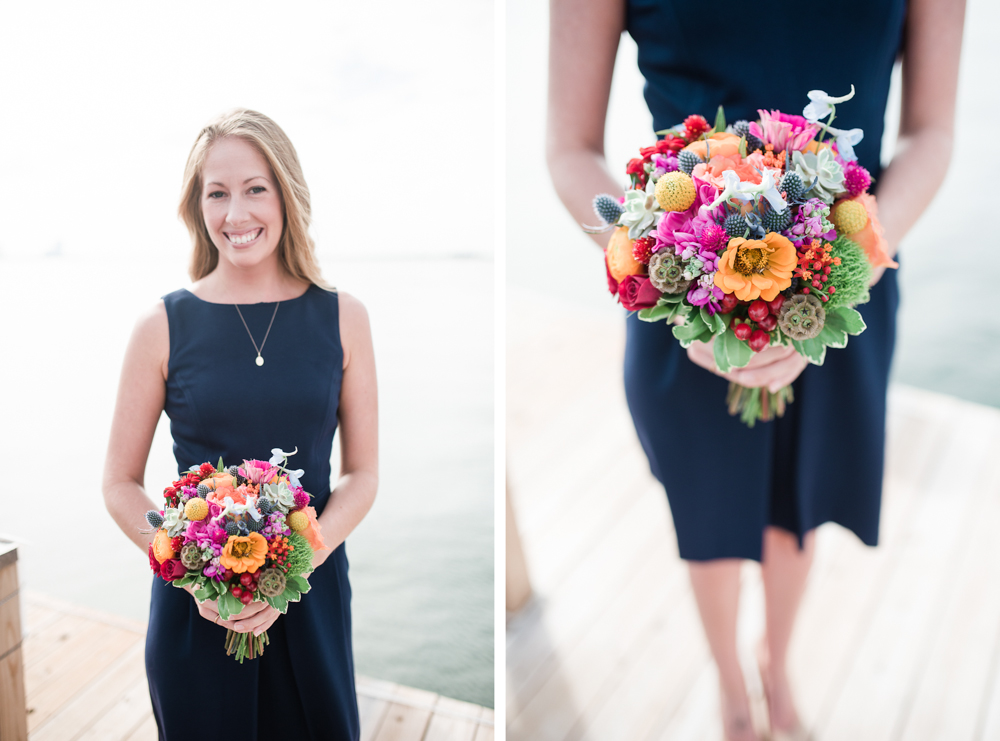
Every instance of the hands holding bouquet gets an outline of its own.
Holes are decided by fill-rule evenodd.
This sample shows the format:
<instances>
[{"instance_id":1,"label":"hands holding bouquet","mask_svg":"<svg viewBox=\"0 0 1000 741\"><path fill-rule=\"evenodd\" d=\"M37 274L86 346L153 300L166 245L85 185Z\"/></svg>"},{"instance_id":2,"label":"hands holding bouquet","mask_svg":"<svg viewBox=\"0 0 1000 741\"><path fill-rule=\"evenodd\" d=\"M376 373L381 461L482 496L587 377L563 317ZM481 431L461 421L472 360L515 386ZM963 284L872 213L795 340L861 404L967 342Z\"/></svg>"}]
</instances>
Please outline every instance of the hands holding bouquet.
<instances>
[{"instance_id":1,"label":"hands holding bouquet","mask_svg":"<svg viewBox=\"0 0 1000 741\"><path fill-rule=\"evenodd\" d=\"M599 194L593 208L605 225L589 231L615 230L605 252L609 291L643 322L674 322L673 332L694 362L730 380L729 409L750 426L782 414L793 396L790 384L808 363L823 364L827 347L844 348L848 336L864 332L865 323L854 307L867 301L873 271L896 266L888 255L867 170L856 163L853 147L862 140L863 131L834 129L835 105L853 97L855 90L840 99L812 90L803 117L759 109L759 121L739 121L728 128L720 106L714 126L695 114L671 130L627 165L631 186L623 199Z\"/></svg>"},{"instance_id":2,"label":"hands holding bouquet","mask_svg":"<svg viewBox=\"0 0 1000 741\"><path fill-rule=\"evenodd\" d=\"M165 509L146 512L146 520L156 531L148 553L154 574L190 592L198 602L200 615L228 629L225 645L228 655L235 654L238 661L260 655L268 641L266 629L310 588L307 577L314 567L314 561L327 551L310 497L298 483L304 471L287 469L288 454L275 447L271 461L245 460L242 466L225 467L221 458L217 467L207 462L195 467L164 490Z\"/></svg>"}]
</instances>

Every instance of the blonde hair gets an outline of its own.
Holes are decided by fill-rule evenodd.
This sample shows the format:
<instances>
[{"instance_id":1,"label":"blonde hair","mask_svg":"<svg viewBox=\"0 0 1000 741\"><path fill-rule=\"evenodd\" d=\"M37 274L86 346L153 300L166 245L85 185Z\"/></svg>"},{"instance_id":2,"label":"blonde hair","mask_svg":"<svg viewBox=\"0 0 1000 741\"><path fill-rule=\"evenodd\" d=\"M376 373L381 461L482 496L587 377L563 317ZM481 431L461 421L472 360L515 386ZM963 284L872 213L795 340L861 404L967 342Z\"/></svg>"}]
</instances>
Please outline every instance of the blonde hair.
<instances>
[{"instance_id":1,"label":"blonde hair","mask_svg":"<svg viewBox=\"0 0 1000 741\"><path fill-rule=\"evenodd\" d=\"M269 117L250 109L238 108L224 113L201 130L187 159L178 213L190 233L194 245L188 273L194 282L213 272L218 263L218 251L211 239L205 224L201 205L203 168L208 153L214 143L228 137L238 137L250 144L265 158L274 174L283 205L284 223L277 250L279 262L294 278L327 288L315 256L315 244L309 233L311 218L310 195L296 151L284 131Z\"/></svg>"}]
</instances>

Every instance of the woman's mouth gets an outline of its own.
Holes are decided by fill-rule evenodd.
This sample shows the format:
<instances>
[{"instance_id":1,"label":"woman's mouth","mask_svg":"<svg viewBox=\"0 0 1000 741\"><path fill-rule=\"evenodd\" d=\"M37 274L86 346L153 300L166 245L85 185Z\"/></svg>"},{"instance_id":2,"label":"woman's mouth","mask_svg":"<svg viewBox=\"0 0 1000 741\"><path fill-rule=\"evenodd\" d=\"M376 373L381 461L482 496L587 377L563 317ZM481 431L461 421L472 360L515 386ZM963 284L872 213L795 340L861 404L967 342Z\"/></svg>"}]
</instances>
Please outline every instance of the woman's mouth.
<instances>
[{"instance_id":1,"label":"woman's mouth","mask_svg":"<svg viewBox=\"0 0 1000 741\"><path fill-rule=\"evenodd\" d=\"M257 239L263 231L263 228L257 228L250 231L237 234L238 233L223 232L230 243L236 246L244 246L249 244Z\"/></svg>"}]
</instances>

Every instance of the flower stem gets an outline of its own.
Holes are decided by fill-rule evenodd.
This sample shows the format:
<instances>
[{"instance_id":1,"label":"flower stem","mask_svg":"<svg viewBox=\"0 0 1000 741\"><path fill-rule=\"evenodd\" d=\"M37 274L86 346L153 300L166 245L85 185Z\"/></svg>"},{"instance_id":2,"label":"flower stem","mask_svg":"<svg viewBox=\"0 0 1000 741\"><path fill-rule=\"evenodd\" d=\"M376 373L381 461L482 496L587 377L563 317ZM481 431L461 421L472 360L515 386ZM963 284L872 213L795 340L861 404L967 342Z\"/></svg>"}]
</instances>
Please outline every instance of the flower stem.
<instances>
[{"instance_id":1,"label":"flower stem","mask_svg":"<svg viewBox=\"0 0 1000 741\"><path fill-rule=\"evenodd\" d=\"M835 119L835 106L831 104L831 112L830 116L824 125L823 129L820 131L820 135L817 144L817 151L819 145L822 144L824 138L826 134L827 134L832 123Z\"/></svg>"}]
</instances>

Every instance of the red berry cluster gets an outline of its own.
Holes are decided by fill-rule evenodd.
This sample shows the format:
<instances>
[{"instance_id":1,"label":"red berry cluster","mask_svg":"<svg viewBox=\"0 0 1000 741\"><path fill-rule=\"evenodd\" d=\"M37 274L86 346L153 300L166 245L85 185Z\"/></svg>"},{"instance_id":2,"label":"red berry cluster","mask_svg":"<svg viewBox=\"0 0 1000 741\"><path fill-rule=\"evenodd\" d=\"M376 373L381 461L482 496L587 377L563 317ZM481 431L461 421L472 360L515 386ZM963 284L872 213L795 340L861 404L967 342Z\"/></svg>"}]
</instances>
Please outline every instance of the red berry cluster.
<instances>
[{"instance_id":1,"label":"red berry cluster","mask_svg":"<svg viewBox=\"0 0 1000 741\"><path fill-rule=\"evenodd\" d=\"M171 539L171 547L176 553L180 552L183 546L183 536L177 536Z\"/></svg>"},{"instance_id":2,"label":"red berry cluster","mask_svg":"<svg viewBox=\"0 0 1000 741\"><path fill-rule=\"evenodd\" d=\"M721 302L722 313L731 313L739 306L746 306L746 319L736 316L732 318L730 325L738 339L746 341L754 352L759 352L769 345L771 337L770 333L777 327L777 316L784 302L784 298L780 293L770 302L758 299L748 305L739 303L734 294L726 294Z\"/></svg>"},{"instance_id":3,"label":"red berry cluster","mask_svg":"<svg viewBox=\"0 0 1000 741\"><path fill-rule=\"evenodd\" d=\"M288 538L284 536L278 536L269 542L268 558L276 565L283 569L286 568L290 552L294 550L294 546L290 546L288 542Z\"/></svg>"},{"instance_id":4,"label":"red berry cluster","mask_svg":"<svg viewBox=\"0 0 1000 741\"><path fill-rule=\"evenodd\" d=\"M245 572L240 575L238 582L230 585L230 592L245 605L249 604L254 599L254 593L257 589L257 584L259 577L259 570L253 573ZM231 571L227 569L227 574Z\"/></svg>"},{"instance_id":5,"label":"red berry cluster","mask_svg":"<svg viewBox=\"0 0 1000 741\"><path fill-rule=\"evenodd\" d=\"M200 478L205 478L214 474L216 471L215 467L207 462L200 465L198 473Z\"/></svg>"},{"instance_id":6,"label":"red berry cluster","mask_svg":"<svg viewBox=\"0 0 1000 741\"><path fill-rule=\"evenodd\" d=\"M828 282L832 266L841 264L840 258L831 256L832 244L827 244L823 247L816 239L798 249L798 264L793 274L807 284L801 291L806 295L816 288L816 295L824 302L829 301L829 296L836 292L836 287L824 285Z\"/></svg>"}]
</instances>

